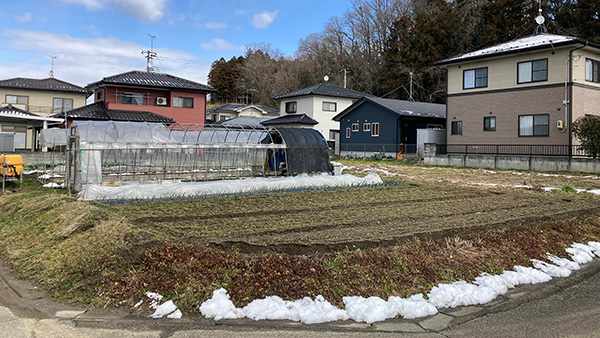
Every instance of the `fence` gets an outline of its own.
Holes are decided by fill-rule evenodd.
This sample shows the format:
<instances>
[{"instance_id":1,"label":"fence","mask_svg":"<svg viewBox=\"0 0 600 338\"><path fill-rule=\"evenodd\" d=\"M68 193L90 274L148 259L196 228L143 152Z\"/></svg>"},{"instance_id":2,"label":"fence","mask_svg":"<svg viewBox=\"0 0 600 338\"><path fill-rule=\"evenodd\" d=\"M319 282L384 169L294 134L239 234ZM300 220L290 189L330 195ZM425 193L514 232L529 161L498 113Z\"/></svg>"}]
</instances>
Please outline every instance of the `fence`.
<instances>
[{"instance_id":1,"label":"fence","mask_svg":"<svg viewBox=\"0 0 600 338\"><path fill-rule=\"evenodd\" d=\"M592 157L592 154L589 153L579 145L532 145L484 144L452 144L448 145L436 145L436 154L445 154L500 155L544 156L563 156Z\"/></svg>"},{"instance_id":2,"label":"fence","mask_svg":"<svg viewBox=\"0 0 600 338\"><path fill-rule=\"evenodd\" d=\"M415 144L349 144L340 144L340 156L347 157L359 157L366 158L374 156L381 157L391 157L396 158L396 154L400 154L412 156L416 156L418 152L417 145Z\"/></svg>"}]
</instances>

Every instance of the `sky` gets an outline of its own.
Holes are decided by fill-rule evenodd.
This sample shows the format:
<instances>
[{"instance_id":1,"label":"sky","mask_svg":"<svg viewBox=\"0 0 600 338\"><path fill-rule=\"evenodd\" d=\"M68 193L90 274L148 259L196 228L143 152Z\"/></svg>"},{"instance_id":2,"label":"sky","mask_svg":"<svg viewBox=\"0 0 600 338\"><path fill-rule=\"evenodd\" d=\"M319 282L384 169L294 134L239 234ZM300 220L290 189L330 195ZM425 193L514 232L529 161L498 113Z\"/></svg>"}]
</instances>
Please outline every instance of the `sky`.
<instances>
[{"instance_id":1,"label":"sky","mask_svg":"<svg viewBox=\"0 0 600 338\"><path fill-rule=\"evenodd\" d=\"M210 1L192 0L3 0L0 9L0 79L19 77L36 78L47 78L54 62L54 77L81 86L100 80L104 77L134 70L146 70L146 60L141 52L152 48L150 35L154 36L154 51L158 54L153 64L158 72L167 73L205 84L212 62L222 57L226 59L244 54L246 46L265 43L277 48L287 56L294 56L300 39L323 30L325 24L332 16L342 16L350 5L350 0L304 0L300 1L230 0Z\"/></svg>"}]
</instances>

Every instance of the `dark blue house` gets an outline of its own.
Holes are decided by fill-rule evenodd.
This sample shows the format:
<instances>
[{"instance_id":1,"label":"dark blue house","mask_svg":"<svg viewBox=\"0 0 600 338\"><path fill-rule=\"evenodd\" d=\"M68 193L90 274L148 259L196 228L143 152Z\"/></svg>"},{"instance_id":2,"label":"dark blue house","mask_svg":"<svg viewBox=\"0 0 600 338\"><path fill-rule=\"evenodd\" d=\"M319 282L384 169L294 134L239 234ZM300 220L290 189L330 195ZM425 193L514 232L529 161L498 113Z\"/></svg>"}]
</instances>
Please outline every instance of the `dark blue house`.
<instances>
[{"instance_id":1,"label":"dark blue house","mask_svg":"<svg viewBox=\"0 0 600 338\"><path fill-rule=\"evenodd\" d=\"M353 104L332 119L340 122L340 136L339 149L336 149L336 154L343 156L369 156L375 153L394 157L398 154L415 153L417 141L417 129L444 129L446 114L446 105L429 103L369 97L364 97Z\"/></svg>"}]
</instances>

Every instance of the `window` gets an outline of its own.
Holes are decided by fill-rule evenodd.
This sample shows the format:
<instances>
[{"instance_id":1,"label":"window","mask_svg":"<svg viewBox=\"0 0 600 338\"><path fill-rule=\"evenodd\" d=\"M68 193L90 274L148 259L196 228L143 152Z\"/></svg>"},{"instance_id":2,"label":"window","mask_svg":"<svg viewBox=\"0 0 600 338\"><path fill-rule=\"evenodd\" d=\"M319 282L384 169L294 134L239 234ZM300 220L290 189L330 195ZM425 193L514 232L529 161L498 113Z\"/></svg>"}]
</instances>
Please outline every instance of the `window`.
<instances>
[{"instance_id":1,"label":"window","mask_svg":"<svg viewBox=\"0 0 600 338\"><path fill-rule=\"evenodd\" d=\"M97 99L98 100L102 100L103 98L103 91L98 91L96 95Z\"/></svg>"},{"instance_id":2,"label":"window","mask_svg":"<svg viewBox=\"0 0 600 338\"><path fill-rule=\"evenodd\" d=\"M174 96L173 99L172 104L173 102L173 107L186 108L193 108L194 106L194 102L193 98L187 97L180 97Z\"/></svg>"},{"instance_id":3,"label":"window","mask_svg":"<svg viewBox=\"0 0 600 338\"><path fill-rule=\"evenodd\" d=\"M541 60L537 60L518 63L518 83L527 83L532 82L547 81L548 59L542 59Z\"/></svg>"},{"instance_id":4,"label":"window","mask_svg":"<svg viewBox=\"0 0 600 338\"><path fill-rule=\"evenodd\" d=\"M464 80L463 85L464 89L480 88L487 87L488 71L487 67L483 67L485 68L481 68L466 70L463 73L463 78Z\"/></svg>"},{"instance_id":5,"label":"window","mask_svg":"<svg viewBox=\"0 0 600 338\"><path fill-rule=\"evenodd\" d=\"M297 102L288 102L286 103L285 104L285 112L288 113L296 113L297 111Z\"/></svg>"},{"instance_id":6,"label":"window","mask_svg":"<svg viewBox=\"0 0 600 338\"><path fill-rule=\"evenodd\" d=\"M53 113L58 113L72 110L73 108L73 99L55 98L53 100Z\"/></svg>"},{"instance_id":7,"label":"window","mask_svg":"<svg viewBox=\"0 0 600 338\"><path fill-rule=\"evenodd\" d=\"M2 127L2 131L5 132L14 132L14 147L17 149L22 149L26 148L27 144L27 136L26 138L27 132L27 127L23 126L19 126L3 125Z\"/></svg>"},{"instance_id":8,"label":"window","mask_svg":"<svg viewBox=\"0 0 600 338\"><path fill-rule=\"evenodd\" d=\"M494 116L490 116L488 117L484 117L484 126L483 130L486 131L495 131L496 129L496 117Z\"/></svg>"},{"instance_id":9,"label":"window","mask_svg":"<svg viewBox=\"0 0 600 338\"><path fill-rule=\"evenodd\" d=\"M519 136L549 136L549 114L540 114L538 115L525 115L519 116Z\"/></svg>"},{"instance_id":10,"label":"window","mask_svg":"<svg viewBox=\"0 0 600 338\"><path fill-rule=\"evenodd\" d=\"M322 105L322 110L325 111L335 112L336 111L337 105L335 102L323 102Z\"/></svg>"},{"instance_id":11,"label":"window","mask_svg":"<svg viewBox=\"0 0 600 338\"><path fill-rule=\"evenodd\" d=\"M371 136L375 137L378 136L379 136L379 123L372 123L371 130Z\"/></svg>"},{"instance_id":12,"label":"window","mask_svg":"<svg viewBox=\"0 0 600 338\"><path fill-rule=\"evenodd\" d=\"M462 121L453 121L451 125L451 135L462 135L462 130L463 128Z\"/></svg>"},{"instance_id":13,"label":"window","mask_svg":"<svg viewBox=\"0 0 600 338\"><path fill-rule=\"evenodd\" d=\"M137 93L122 93L121 96L121 104L139 105L143 105L143 94Z\"/></svg>"},{"instance_id":14,"label":"window","mask_svg":"<svg viewBox=\"0 0 600 338\"><path fill-rule=\"evenodd\" d=\"M350 128L346 128L346 138L350 138L351 133L351 129Z\"/></svg>"},{"instance_id":15,"label":"window","mask_svg":"<svg viewBox=\"0 0 600 338\"><path fill-rule=\"evenodd\" d=\"M28 96L7 95L6 95L6 103L11 104L19 104L28 105Z\"/></svg>"},{"instance_id":16,"label":"window","mask_svg":"<svg viewBox=\"0 0 600 338\"><path fill-rule=\"evenodd\" d=\"M230 117L225 115L221 115L223 116L220 116L219 121L226 121L230 119Z\"/></svg>"},{"instance_id":17,"label":"window","mask_svg":"<svg viewBox=\"0 0 600 338\"><path fill-rule=\"evenodd\" d=\"M357 123L353 123L352 126L352 131L354 132L358 132L359 130L359 124Z\"/></svg>"},{"instance_id":18,"label":"window","mask_svg":"<svg viewBox=\"0 0 600 338\"><path fill-rule=\"evenodd\" d=\"M596 82L596 83L600 82L599 74L600 62L600 61L593 60L589 59L586 59L586 81Z\"/></svg>"},{"instance_id":19,"label":"window","mask_svg":"<svg viewBox=\"0 0 600 338\"><path fill-rule=\"evenodd\" d=\"M364 123L363 126L363 131L370 131L371 129L371 124L369 123Z\"/></svg>"}]
</instances>

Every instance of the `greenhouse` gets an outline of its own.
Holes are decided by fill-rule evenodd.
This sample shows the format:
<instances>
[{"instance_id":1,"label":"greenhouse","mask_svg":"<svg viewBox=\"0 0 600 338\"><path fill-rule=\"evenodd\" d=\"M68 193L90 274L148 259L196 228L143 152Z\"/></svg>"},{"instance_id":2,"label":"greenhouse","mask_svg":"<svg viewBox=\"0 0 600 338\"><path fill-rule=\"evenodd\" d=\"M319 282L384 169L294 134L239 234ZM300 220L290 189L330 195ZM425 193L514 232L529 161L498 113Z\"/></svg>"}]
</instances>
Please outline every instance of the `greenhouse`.
<instances>
[{"instance_id":1,"label":"greenhouse","mask_svg":"<svg viewBox=\"0 0 600 338\"><path fill-rule=\"evenodd\" d=\"M68 164L67 181L79 192L85 184L118 186L130 184L189 182L222 180L238 178L282 176L309 173L332 172L326 140L316 130L293 128L253 128L192 125L188 126L141 122L91 121L77 121L71 126Z\"/></svg>"}]
</instances>

